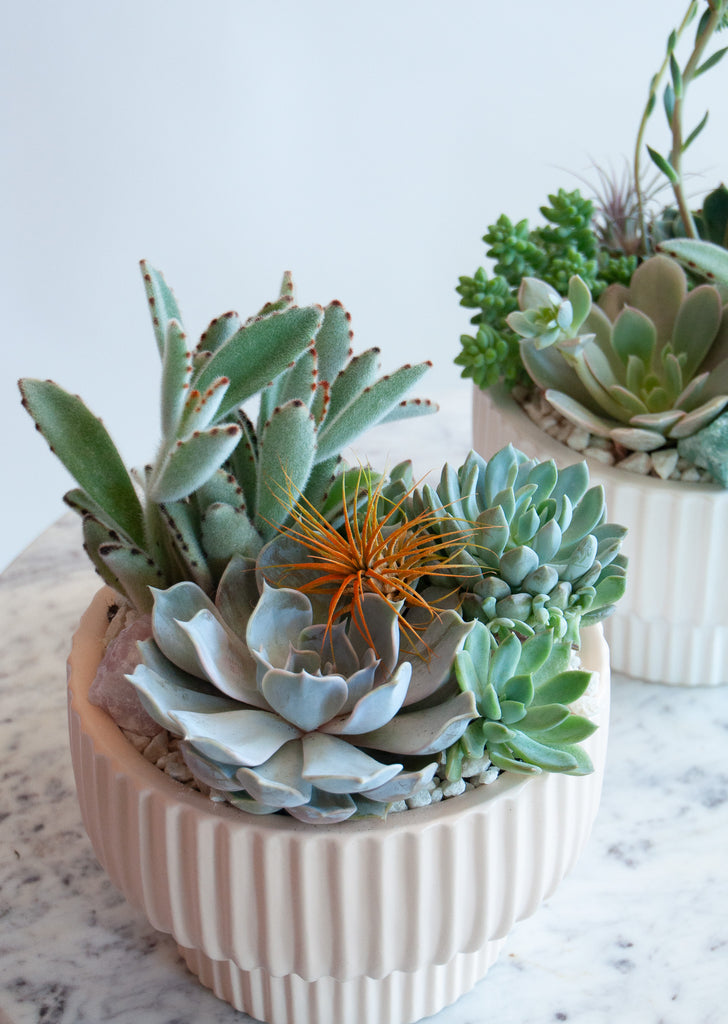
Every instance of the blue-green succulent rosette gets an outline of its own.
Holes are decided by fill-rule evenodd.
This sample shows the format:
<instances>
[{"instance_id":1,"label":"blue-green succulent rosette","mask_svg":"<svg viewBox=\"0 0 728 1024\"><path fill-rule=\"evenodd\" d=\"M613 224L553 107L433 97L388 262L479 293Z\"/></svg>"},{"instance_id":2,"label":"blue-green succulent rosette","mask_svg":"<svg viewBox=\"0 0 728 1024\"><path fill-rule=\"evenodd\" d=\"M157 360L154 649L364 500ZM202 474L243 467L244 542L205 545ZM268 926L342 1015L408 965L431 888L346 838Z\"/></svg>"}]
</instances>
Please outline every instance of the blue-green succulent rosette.
<instances>
[{"instance_id":1,"label":"blue-green succulent rosette","mask_svg":"<svg viewBox=\"0 0 728 1024\"><path fill-rule=\"evenodd\" d=\"M214 604L196 584L187 581L154 593L153 638L138 645L143 659L129 678L146 709L157 723L179 738L184 761L198 782L240 809L259 815L283 811L307 823L334 823L354 816L385 815L390 804L412 797L431 783L440 753L458 741L478 713L473 693L460 691L451 678L454 659L473 627L451 609L438 614L422 629L414 646L409 635L401 646L397 608L375 593L363 595L361 622L316 623L310 599L300 591L264 585L259 597L250 561L236 557L225 572Z\"/></svg>"}]
</instances>

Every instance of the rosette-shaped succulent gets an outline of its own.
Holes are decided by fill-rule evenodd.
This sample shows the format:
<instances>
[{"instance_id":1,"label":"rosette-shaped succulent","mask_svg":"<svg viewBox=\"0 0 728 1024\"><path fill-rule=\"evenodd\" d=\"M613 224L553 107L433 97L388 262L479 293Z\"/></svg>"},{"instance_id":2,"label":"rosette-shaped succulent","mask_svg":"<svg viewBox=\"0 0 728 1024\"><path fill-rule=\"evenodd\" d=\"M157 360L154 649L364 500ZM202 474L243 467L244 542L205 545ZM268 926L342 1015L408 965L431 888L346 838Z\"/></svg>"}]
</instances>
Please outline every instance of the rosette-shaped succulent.
<instances>
[{"instance_id":1,"label":"rosette-shaped succulent","mask_svg":"<svg viewBox=\"0 0 728 1024\"><path fill-rule=\"evenodd\" d=\"M541 309L527 308L533 297L541 294L533 280L525 280L520 295L523 312L509 315L509 325L522 336L521 354L526 370L560 414L593 434L609 438L631 450L651 451L693 435L714 420L728 403L728 312L716 287L705 284L688 291L686 275L677 263L659 255L645 261L634 273L629 287L610 285L583 322L583 335L575 337L570 329L560 331L552 312L562 301L553 290ZM553 329L535 331L549 317Z\"/></svg>"},{"instance_id":2,"label":"rosette-shaped succulent","mask_svg":"<svg viewBox=\"0 0 728 1024\"><path fill-rule=\"evenodd\" d=\"M487 461L473 451L457 471L446 464L437 488L425 485L414 499L438 514L438 528L458 552L457 565L441 567L461 592L456 596L465 617L481 619L497 635L514 629L525 635L553 628L556 636L577 643L579 626L591 624L609 615L624 592L626 559L618 553L626 530L621 526L605 523L605 501L602 486L589 487L589 473L584 461L559 471L553 461L538 463L509 445Z\"/></svg>"},{"instance_id":3,"label":"rosette-shaped succulent","mask_svg":"<svg viewBox=\"0 0 728 1024\"><path fill-rule=\"evenodd\" d=\"M418 650L405 654L400 650L397 611L377 594L365 594L360 602L361 617L329 626L315 623L309 598L299 591L265 586L256 604L249 564L236 558L225 572L214 605L199 587L187 581L155 594L152 622L154 638L139 645L143 660L130 677L151 717L179 738L185 762L195 777L222 798L251 813L272 813L280 810L309 823L341 821L354 815L385 814L389 804L413 796L433 778L439 753L457 741L476 712L473 694L458 692L451 680L452 661L472 627L451 610L443 613L423 630Z\"/></svg>"},{"instance_id":4,"label":"rosette-shaped succulent","mask_svg":"<svg viewBox=\"0 0 728 1024\"><path fill-rule=\"evenodd\" d=\"M458 778L463 757L482 758L486 749L491 762L499 768L520 773L561 772L578 776L594 770L590 758L578 744L595 731L596 723L575 713L569 706L584 694L591 680L591 673L569 668L570 645L555 640L551 631L532 636L521 643L513 633L497 645L492 635L481 623L477 623L456 658L456 674L461 690L475 694L479 718L470 723L459 742L448 752L447 777Z\"/></svg>"}]
</instances>

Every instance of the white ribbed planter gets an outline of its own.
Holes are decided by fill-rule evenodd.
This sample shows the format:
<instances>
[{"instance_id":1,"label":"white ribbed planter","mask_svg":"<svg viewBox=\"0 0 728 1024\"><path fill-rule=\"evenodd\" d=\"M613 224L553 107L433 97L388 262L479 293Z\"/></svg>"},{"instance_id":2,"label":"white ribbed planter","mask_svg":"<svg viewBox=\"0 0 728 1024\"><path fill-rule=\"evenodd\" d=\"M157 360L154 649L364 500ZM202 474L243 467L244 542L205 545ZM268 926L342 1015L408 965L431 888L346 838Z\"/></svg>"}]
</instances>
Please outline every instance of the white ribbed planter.
<instances>
[{"instance_id":1,"label":"white ribbed planter","mask_svg":"<svg viewBox=\"0 0 728 1024\"><path fill-rule=\"evenodd\" d=\"M604 485L609 520L629 527L623 550L630 559L627 589L614 614L604 623L613 669L643 680L679 685L715 685L728 683L728 587L725 580L728 563L728 492L716 485L675 482L636 475L587 458L591 479ZM497 388L484 392L474 387L473 410L473 445L486 459L509 442L538 460L553 459L561 468L584 457L552 438L535 424L508 394Z\"/></svg>"},{"instance_id":2,"label":"white ribbed planter","mask_svg":"<svg viewBox=\"0 0 728 1024\"><path fill-rule=\"evenodd\" d=\"M210 800L164 775L138 753L104 712L86 701L101 654L111 590L100 591L80 622L69 661L69 726L72 758L83 821L101 864L132 905L143 910L154 927L174 936L190 969L221 998L261 1020L279 1024L404 1024L432 1014L455 1000L483 977L515 921L531 915L575 862L588 836L599 803L607 736L609 693L609 652L600 627L585 631L582 656L585 666L600 673L595 716L601 726L586 744L597 770L588 777L503 775L494 783L430 807L392 815L384 822L364 820L329 826L307 826L287 816L252 817Z\"/></svg>"}]
</instances>

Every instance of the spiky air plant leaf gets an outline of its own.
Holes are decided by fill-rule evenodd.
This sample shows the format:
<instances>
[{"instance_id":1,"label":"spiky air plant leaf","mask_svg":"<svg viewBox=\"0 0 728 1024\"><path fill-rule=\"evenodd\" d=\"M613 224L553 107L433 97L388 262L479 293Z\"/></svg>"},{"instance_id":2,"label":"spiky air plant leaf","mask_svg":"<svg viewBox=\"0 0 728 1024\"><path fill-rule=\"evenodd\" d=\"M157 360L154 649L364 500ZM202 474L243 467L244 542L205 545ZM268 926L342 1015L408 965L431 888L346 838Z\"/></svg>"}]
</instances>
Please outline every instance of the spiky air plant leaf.
<instances>
[{"instance_id":1,"label":"spiky air plant leaf","mask_svg":"<svg viewBox=\"0 0 728 1024\"><path fill-rule=\"evenodd\" d=\"M457 741L477 712L474 694L455 691L449 684L453 660L472 627L451 610L429 626L418 642L433 655L409 657L401 651L397 611L377 593L365 593L359 606L364 628L356 628L350 620L330 626L316 622L311 602L301 591L266 586L253 608L238 599L252 578L246 563L236 558L222 578L215 605L192 583L181 583L166 591L154 591L153 639L140 644L142 662L129 677L154 720L180 738L183 755L192 774L215 793L246 812L264 814L282 810L306 823L329 823L367 814L385 815L389 803L416 795L433 778L439 753Z\"/></svg>"},{"instance_id":2,"label":"spiky air plant leaf","mask_svg":"<svg viewBox=\"0 0 728 1024\"><path fill-rule=\"evenodd\" d=\"M537 634L520 643L514 634L506 635L499 644L482 623L477 622L455 659L455 672L461 691L474 693L479 717L470 723L460 740L448 751L447 774L450 779L459 779L463 757L482 758L486 751L493 764L500 768L519 773L538 774L544 771L583 775L594 770L589 757L578 744L590 736L596 727L592 721L575 713L570 707L586 691L591 679L591 673L569 668L570 644L555 641L552 631Z\"/></svg>"},{"instance_id":3,"label":"spiky air plant leaf","mask_svg":"<svg viewBox=\"0 0 728 1024\"><path fill-rule=\"evenodd\" d=\"M434 513L440 538L458 552L456 565L441 565L439 587L425 592L429 599L437 603L436 589L442 589L447 574L450 589L457 588L457 604L464 617L480 619L497 638L515 631L522 636L553 629L557 638L578 644L580 626L594 623L611 614L625 587L626 560L619 554L625 528L605 522L606 512L602 486L589 488L589 473L584 461L559 471L553 461L538 463L509 445L486 461L472 450L460 468L444 467L438 487L427 485L413 495L415 511L425 508ZM452 601L443 590L440 600L446 605Z\"/></svg>"},{"instance_id":4,"label":"spiky air plant leaf","mask_svg":"<svg viewBox=\"0 0 728 1024\"><path fill-rule=\"evenodd\" d=\"M597 435L611 439L629 449L651 451L690 436L709 424L728 404L728 312L716 288L706 284L688 292L685 275L680 266L660 254L644 262L634 274L629 289L617 285L607 290L582 324L586 334L574 339L566 334L537 339L545 345L539 350L532 339L524 337L521 349L523 362L535 384L544 390L548 400L565 418ZM523 334L521 320L513 317L513 329Z\"/></svg>"},{"instance_id":5,"label":"spiky air plant leaf","mask_svg":"<svg viewBox=\"0 0 728 1024\"><path fill-rule=\"evenodd\" d=\"M309 597L330 631L340 618L348 616L359 630L367 629L361 606L366 594L376 594L395 612L401 631L417 642L418 632L439 613L422 594L418 586L423 579L450 579L450 573L458 568L458 556L470 533L463 522L449 532L434 533L438 515L427 508L414 515L407 513L414 487L404 485L410 468L402 465L393 479L374 475L366 468L341 475L339 502L330 504L325 515L303 496L298 499L290 488L286 500L279 499L289 512L290 520L261 552L258 561L259 579L278 586L292 586ZM408 609L417 609L418 615L408 618Z\"/></svg>"},{"instance_id":6,"label":"spiky air plant leaf","mask_svg":"<svg viewBox=\"0 0 728 1024\"><path fill-rule=\"evenodd\" d=\"M26 379L20 382L23 403L50 446L79 483L67 503L89 521L84 531L89 554L98 572L139 608L150 605L149 581L162 586L191 578L212 594L227 560L236 554L253 559L284 515L274 495L282 480L289 479L317 505L323 502L341 465L339 448L379 421L434 411L432 403L404 401L403 395L429 365L409 366L378 378L378 349L359 360L352 356L350 318L338 301L326 306L296 307L290 275L285 274L280 296L244 323L233 310L211 321L196 347L190 344L175 297L159 272L143 261L142 273L161 363L160 413L162 437L154 459L133 481L105 428L80 400L52 382ZM223 468L234 475L242 501L209 486ZM257 428L241 408L241 403L258 395L260 410Z\"/></svg>"}]
</instances>

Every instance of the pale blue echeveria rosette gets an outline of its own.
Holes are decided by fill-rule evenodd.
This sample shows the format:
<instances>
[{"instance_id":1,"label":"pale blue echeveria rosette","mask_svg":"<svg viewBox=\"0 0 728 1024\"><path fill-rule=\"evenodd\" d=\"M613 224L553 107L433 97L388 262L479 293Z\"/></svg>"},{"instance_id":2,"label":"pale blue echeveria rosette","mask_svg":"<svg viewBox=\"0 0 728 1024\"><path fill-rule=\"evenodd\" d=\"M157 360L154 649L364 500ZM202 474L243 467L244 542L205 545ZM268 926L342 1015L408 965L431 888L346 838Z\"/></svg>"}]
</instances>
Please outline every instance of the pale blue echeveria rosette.
<instances>
[{"instance_id":1,"label":"pale blue echeveria rosette","mask_svg":"<svg viewBox=\"0 0 728 1024\"><path fill-rule=\"evenodd\" d=\"M129 677L153 719L180 739L184 759L197 780L242 810L265 814L282 810L309 823L341 821L356 815L385 814L390 803L409 798L428 785L436 770L439 753L457 741L477 713L473 693L458 692L451 679L451 664L473 626L451 610L436 616L421 634L418 651L401 651L397 610L377 594L366 594L362 600L363 623L335 623L331 628L315 623L309 598L298 591L265 585L258 600L246 597L252 584L249 563L237 558L226 571L214 605L198 586L187 581L155 593L152 619L154 638L139 645L143 661Z\"/></svg>"}]
</instances>

